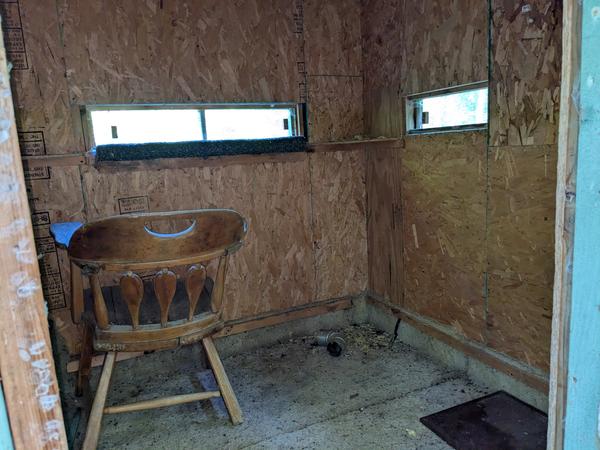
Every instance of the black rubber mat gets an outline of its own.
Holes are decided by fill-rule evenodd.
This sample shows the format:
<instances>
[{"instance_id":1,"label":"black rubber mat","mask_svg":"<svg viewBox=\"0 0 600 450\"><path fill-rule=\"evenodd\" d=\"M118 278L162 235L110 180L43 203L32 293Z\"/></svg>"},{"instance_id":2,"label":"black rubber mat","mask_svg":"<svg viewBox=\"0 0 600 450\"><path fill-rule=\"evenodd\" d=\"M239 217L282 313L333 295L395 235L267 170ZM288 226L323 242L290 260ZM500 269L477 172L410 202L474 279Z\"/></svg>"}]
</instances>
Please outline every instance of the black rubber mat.
<instances>
[{"instance_id":1,"label":"black rubber mat","mask_svg":"<svg viewBox=\"0 0 600 450\"><path fill-rule=\"evenodd\" d=\"M497 392L421 418L420 421L456 450L546 450L547 415L503 391Z\"/></svg>"}]
</instances>

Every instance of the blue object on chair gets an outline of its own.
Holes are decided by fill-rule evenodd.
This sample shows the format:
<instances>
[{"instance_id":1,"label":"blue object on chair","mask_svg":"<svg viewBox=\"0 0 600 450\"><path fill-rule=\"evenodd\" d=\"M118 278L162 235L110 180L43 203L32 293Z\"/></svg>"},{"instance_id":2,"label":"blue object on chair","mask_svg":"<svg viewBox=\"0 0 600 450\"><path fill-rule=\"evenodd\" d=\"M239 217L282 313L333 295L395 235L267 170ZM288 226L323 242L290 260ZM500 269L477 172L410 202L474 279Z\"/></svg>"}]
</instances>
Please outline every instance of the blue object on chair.
<instances>
[{"instance_id":1,"label":"blue object on chair","mask_svg":"<svg viewBox=\"0 0 600 450\"><path fill-rule=\"evenodd\" d=\"M68 248L70 240L73 235L83 224L82 222L62 222L58 223L50 224L50 231L55 240L57 245L62 248Z\"/></svg>"}]
</instances>

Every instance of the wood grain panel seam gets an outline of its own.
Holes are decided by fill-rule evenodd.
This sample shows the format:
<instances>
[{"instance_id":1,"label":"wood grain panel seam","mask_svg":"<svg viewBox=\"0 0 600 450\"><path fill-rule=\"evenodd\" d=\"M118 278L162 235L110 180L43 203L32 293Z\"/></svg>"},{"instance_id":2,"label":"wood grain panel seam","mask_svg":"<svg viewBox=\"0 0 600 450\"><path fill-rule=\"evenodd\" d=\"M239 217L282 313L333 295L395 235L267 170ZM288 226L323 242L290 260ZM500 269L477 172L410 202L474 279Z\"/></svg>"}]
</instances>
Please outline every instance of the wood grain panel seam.
<instances>
[{"instance_id":1,"label":"wood grain panel seam","mask_svg":"<svg viewBox=\"0 0 600 450\"><path fill-rule=\"evenodd\" d=\"M317 249L317 240L315 234L316 226L314 212L314 204L315 202L313 184L313 165L312 158L309 157L308 160L309 185L310 203L310 221L311 229L312 251L314 275L314 288L315 298L319 295L320 291L318 272Z\"/></svg>"}]
</instances>

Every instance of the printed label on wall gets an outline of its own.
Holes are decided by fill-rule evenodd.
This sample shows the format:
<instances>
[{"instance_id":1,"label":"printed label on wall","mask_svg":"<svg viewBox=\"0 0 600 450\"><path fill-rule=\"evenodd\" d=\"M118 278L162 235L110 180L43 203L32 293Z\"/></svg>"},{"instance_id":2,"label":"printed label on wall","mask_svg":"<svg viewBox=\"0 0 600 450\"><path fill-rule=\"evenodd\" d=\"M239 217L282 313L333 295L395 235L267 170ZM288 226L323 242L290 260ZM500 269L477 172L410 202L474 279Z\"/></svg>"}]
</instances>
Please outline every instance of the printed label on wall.
<instances>
[{"instance_id":1,"label":"printed label on wall","mask_svg":"<svg viewBox=\"0 0 600 450\"><path fill-rule=\"evenodd\" d=\"M23 169L24 175L25 181L34 180L50 179L50 171L49 167L45 166L28 166Z\"/></svg>"},{"instance_id":2,"label":"printed label on wall","mask_svg":"<svg viewBox=\"0 0 600 450\"><path fill-rule=\"evenodd\" d=\"M120 214L125 214L135 212L144 212L149 211L149 202L147 196L139 196L135 197L122 198L118 199L119 209Z\"/></svg>"},{"instance_id":3,"label":"printed label on wall","mask_svg":"<svg viewBox=\"0 0 600 450\"><path fill-rule=\"evenodd\" d=\"M20 15L19 5L17 0L5 0L0 3L0 13L2 16L2 24L3 28L7 29L12 28L22 28L21 20Z\"/></svg>"},{"instance_id":4,"label":"printed label on wall","mask_svg":"<svg viewBox=\"0 0 600 450\"><path fill-rule=\"evenodd\" d=\"M12 64L14 70L24 70L29 69L26 51L25 41L23 33L19 4L17 0L0 0L0 14L2 15L4 42L7 54L7 58Z\"/></svg>"},{"instance_id":5,"label":"printed label on wall","mask_svg":"<svg viewBox=\"0 0 600 450\"><path fill-rule=\"evenodd\" d=\"M48 304L48 309L52 310L66 307L66 302L57 250L54 240L50 233L50 217L48 212L37 212L32 214L32 223L37 252L42 256L39 262L40 272L42 283L43 295Z\"/></svg>"},{"instance_id":6,"label":"printed label on wall","mask_svg":"<svg viewBox=\"0 0 600 450\"><path fill-rule=\"evenodd\" d=\"M46 154L44 135L42 131L22 131L18 133L18 137L22 156L38 156Z\"/></svg>"}]
</instances>

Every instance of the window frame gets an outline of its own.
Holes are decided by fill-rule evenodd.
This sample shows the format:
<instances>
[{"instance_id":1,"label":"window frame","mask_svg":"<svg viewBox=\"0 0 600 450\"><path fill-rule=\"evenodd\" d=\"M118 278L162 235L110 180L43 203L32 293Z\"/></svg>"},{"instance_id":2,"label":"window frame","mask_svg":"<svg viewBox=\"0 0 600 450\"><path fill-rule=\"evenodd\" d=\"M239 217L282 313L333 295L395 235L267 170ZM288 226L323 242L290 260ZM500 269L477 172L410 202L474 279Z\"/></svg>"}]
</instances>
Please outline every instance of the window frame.
<instances>
[{"instance_id":1,"label":"window frame","mask_svg":"<svg viewBox=\"0 0 600 450\"><path fill-rule=\"evenodd\" d=\"M132 110L151 110L190 109L197 110L201 115L202 138L200 142L207 141L206 136L206 128L205 111L209 109L295 109L295 121L291 124L294 133L291 137L307 137L306 132L306 104L293 102L253 102L249 103L170 103L118 104L90 104L79 107L82 121L84 142L87 149L91 150L96 147L91 114L94 111ZM135 145L142 145L146 143L139 143Z\"/></svg>"},{"instance_id":2,"label":"window frame","mask_svg":"<svg viewBox=\"0 0 600 450\"><path fill-rule=\"evenodd\" d=\"M484 130L488 128L489 122L489 84L488 80L482 81L444 88L441 89L416 93L405 96L404 106L405 116L405 129L407 135L414 135L438 133L477 130ZM488 119L485 123L481 123L451 126L428 128L415 128L416 114L419 110L414 107L417 103L414 101L432 97L437 97L449 94L455 94L466 91L473 90L477 90L485 88L488 90Z\"/></svg>"}]
</instances>

